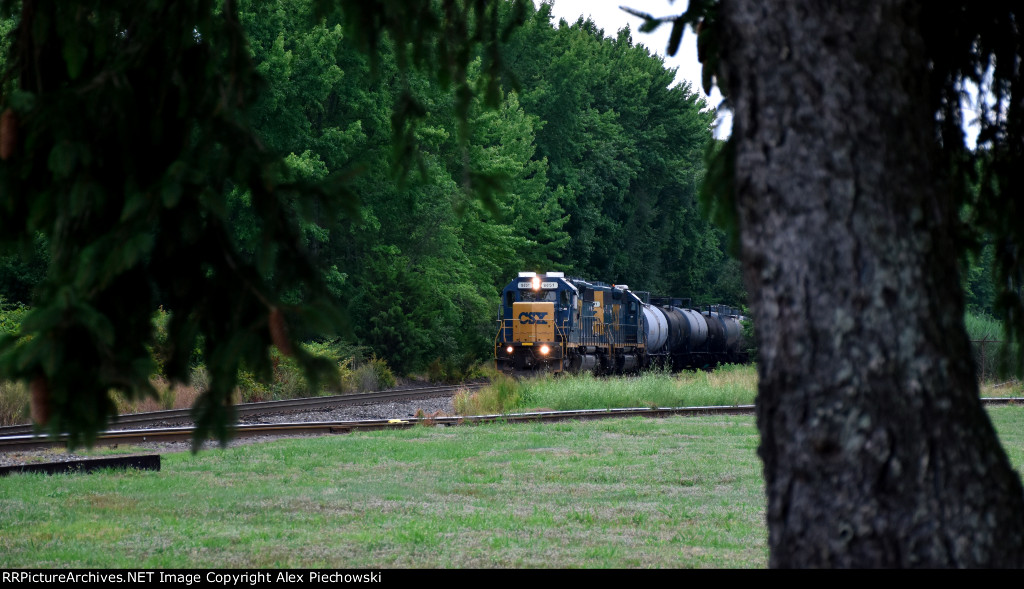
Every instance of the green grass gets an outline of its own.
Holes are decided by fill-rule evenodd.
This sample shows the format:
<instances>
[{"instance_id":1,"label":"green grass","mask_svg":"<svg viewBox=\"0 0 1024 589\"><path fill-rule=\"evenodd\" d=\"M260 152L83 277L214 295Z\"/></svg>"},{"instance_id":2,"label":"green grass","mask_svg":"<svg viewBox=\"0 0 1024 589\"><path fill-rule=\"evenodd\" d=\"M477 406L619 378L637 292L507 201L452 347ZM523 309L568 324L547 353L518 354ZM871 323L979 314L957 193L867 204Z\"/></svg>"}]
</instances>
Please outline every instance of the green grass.
<instances>
[{"instance_id":1,"label":"green grass","mask_svg":"<svg viewBox=\"0 0 1024 589\"><path fill-rule=\"evenodd\" d=\"M987 315L978 315L967 313L965 317L965 326L969 337L971 341L979 378L984 384L992 384L1005 382L1015 376L1012 366L1014 361L1020 354L1020 344L1009 345L1004 341L1006 336L1001 322Z\"/></svg>"},{"instance_id":2,"label":"green grass","mask_svg":"<svg viewBox=\"0 0 1024 589\"><path fill-rule=\"evenodd\" d=\"M462 393L455 401L456 411L463 415L535 410L539 409L554 410L592 409L631 407L724 406L752 404L756 395L757 379L756 366L726 365L712 372L690 371L675 373L648 371L636 376L612 378L599 378L589 374L550 376L523 379L516 381L503 376L496 379L491 386L472 393Z\"/></svg>"},{"instance_id":3,"label":"green grass","mask_svg":"<svg viewBox=\"0 0 1024 589\"><path fill-rule=\"evenodd\" d=\"M1000 407L989 407L988 413L998 433L1001 442L1014 468L1020 473L1024 473L1024 407L1016 406L1004 406Z\"/></svg>"},{"instance_id":4,"label":"green grass","mask_svg":"<svg viewBox=\"0 0 1024 589\"><path fill-rule=\"evenodd\" d=\"M754 404L757 392L757 368L753 365L724 365L712 371L685 371L677 373L650 371L634 376L612 377L595 377L588 373L576 375L543 376L517 379L497 374L490 386L472 392L465 391L457 395L454 402L456 412L461 415L497 414L541 410L564 410L636 407L726 406ZM980 384L980 396L985 397L1024 397L1024 382L1010 381L999 383L988 382Z\"/></svg>"},{"instance_id":5,"label":"green grass","mask_svg":"<svg viewBox=\"0 0 1024 589\"><path fill-rule=\"evenodd\" d=\"M280 441L199 453L165 455L162 472L107 472L89 475L17 475L0 479L0 568L116 567L121 568L318 567L369 568L408 567L765 567L767 558L763 487L753 418L740 416L700 417L426 428ZM989 412L1016 469L1024 466L1024 410L1020 407L993 407Z\"/></svg>"},{"instance_id":6,"label":"green grass","mask_svg":"<svg viewBox=\"0 0 1024 589\"><path fill-rule=\"evenodd\" d=\"M502 425L453 428L427 428L275 442L200 453L165 455L161 472L111 472L94 475L17 475L0 480L0 568L23 567L761 567L767 563L760 467L754 452L758 439L750 417L709 417L693 419L632 419L579 423Z\"/></svg>"}]
</instances>

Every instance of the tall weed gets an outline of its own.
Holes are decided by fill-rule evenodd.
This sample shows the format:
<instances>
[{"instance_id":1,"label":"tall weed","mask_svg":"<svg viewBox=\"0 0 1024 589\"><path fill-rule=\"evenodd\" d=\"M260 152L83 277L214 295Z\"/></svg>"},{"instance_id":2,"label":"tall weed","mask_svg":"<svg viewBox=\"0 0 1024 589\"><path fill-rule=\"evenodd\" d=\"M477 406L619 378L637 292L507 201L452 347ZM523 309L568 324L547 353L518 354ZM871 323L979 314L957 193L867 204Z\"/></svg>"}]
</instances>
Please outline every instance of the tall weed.
<instances>
[{"instance_id":1,"label":"tall weed","mask_svg":"<svg viewBox=\"0 0 1024 589\"><path fill-rule=\"evenodd\" d=\"M4 381L0 381L0 426L23 424L30 422L29 405L30 394L28 389L24 384Z\"/></svg>"},{"instance_id":2,"label":"tall weed","mask_svg":"<svg viewBox=\"0 0 1024 589\"><path fill-rule=\"evenodd\" d=\"M979 381L983 383L1007 380L1014 373L1013 364L1014 360L1020 356L1020 344L1011 345L1006 342L1004 329L1001 322L987 315L977 315L969 312L965 317L965 324L972 346Z\"/></svg>"},{"instance_id":3,"label":"tall weed","mask_svg":"<svg viewBox=\"0 0 1024 589\"><path fill-rule=\"evenodd\" d=\"M457 392L453 400L453 405L457 414L466 415L500 414L516 410L522 405L521 397L524 386L522 381L503 375L497 375L489 386L473 391L464 390Z\"/></svg>"}]
</instances>

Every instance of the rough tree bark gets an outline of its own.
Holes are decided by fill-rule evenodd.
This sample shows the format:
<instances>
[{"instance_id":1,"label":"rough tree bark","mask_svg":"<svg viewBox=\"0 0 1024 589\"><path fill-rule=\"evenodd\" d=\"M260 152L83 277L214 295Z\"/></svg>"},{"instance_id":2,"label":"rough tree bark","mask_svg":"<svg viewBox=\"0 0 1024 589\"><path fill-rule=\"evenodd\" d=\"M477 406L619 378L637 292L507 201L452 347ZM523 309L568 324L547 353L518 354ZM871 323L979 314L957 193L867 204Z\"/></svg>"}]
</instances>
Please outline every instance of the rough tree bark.
<instances>
[{"instance_id":1,"label":"rough tree bark","mask_svg":"<svg viewBox=\"0 0 1024 589\"><path fill-rule=\"evenodd\" d=\"M922 3L898 0L762 2L758 0L723 0L720 10L723 41L719 82L726 88L734 109L735 177L744 270L760 342L758 421L767 490L770 565L774 567L833 566L1024 566L1024 492L980 404L969 343L963 323L963 303L953 236L958 210L944 183L935 148L935 118L928 97L928 53L919 33Z\"/></svg>"}]
</instances>

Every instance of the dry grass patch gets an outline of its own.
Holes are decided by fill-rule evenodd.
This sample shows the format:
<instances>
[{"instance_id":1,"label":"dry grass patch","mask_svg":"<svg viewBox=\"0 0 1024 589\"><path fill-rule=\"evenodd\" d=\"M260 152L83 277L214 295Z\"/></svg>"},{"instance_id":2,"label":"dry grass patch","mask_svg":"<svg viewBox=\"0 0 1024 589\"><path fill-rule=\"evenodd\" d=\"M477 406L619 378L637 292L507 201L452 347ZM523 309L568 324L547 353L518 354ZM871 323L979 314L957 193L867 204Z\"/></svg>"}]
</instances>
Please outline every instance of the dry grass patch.
<instances>
[{"instance_id":1,"label":"dry grass patch","mask_svg":"<svg viewBox=\"0 0 1024 589\"><path fill-rule=\"evenodd\" d=\"M1014 379L1001 382L985 382L980 384L980 391L981 397L1003 398L1010 397L1024 397L1024 382Z\"/></svg>"},{"instance_id":2,"label":"dry grass patch","mask_svg":"<svg viewBox=\"0 0 1024 589\"><path fill-rule=\"evenodd\" d=\"M5 381L0 381L0 426L6 426L23 424L30 422L29 405L30 394L27 387L21 383Z\"/></svg>"}]
</instances>

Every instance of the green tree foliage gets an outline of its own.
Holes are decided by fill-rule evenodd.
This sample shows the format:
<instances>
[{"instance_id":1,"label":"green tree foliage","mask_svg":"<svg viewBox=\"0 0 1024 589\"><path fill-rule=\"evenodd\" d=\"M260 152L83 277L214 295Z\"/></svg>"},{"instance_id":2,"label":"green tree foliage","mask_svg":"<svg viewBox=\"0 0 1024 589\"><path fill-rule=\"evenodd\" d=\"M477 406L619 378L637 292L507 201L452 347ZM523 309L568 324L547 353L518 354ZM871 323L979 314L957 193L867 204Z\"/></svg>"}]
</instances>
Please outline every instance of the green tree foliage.
<instances>
[{"instance_id":1,"label":"green tree foliage","mask_svg":"<svg viewBox=\"0 0 1024 589\"><path fill-rule=\"evenodd\" d=\"M2 3L3 11L17 19L5 82L4 140L10 150L0 171L0 240L23 247L40 232L49 238L49 276L37 288L33 309L21 327L26 340L5 339L0 346L2 374L32 382L40 418L54 431L69 431L72 443L88 442L114 410L108 391L115 388L133 396L152 393L149 377L153 369L146 346L153 336L150 318L159 301L174 313L168 328L175 343L165 368L173 379L187 379L187 361L197 337L203 336L212 385L196 406L198 424L225 437L237 369L244 364L261 373L268 373L269 317L281 304L282 285L305 284L313 291L322 290L320 274L297 243L296 206L318 192L313 185L282 182L281 164L254 135L244 112L262 84L254 69L231 1L220 12L212 1L196 0L172 3L154 2ZM233 243L228 217L227 196L231 187L245 187L259 219L260 257L247 262ZM293 345L303 366L313 370L315 360ZM289 313L289 322L301 325L309 313Z\"/></svg>"},{"instance_id":2,"label":"green tree foliage","mask_svg":"<svg viewBox=\"0 0 1024 589\"><path fill-rule=\"evenodd\" d=\"M963 267L963 279L967 310L979 314L994 315L995 307L995 286L992 271L995 264L995 245L987 244L980 247L978 251L971 251L967 253L966 260Z\"/></svg>"},{"instance_id":3,"label":"green tree foliage","mask_svg":"<svg viewBox=\"0 0 1024 589\"><path fill-rule=\"evenodd\" d=\"M23 318L28 309L22 304L9 302L0 294L0 335L10 335L15 336L19 334Z\"/></svg>"},{"instance_id":4,"label":"green tree foliage","mask_svg":"<svg viewBox=\"0 0 1024 589\"><path fill-rule=\"evenodd\" d=\"M0 253L38 249L49 264L45 279L24 255L0 259L2 288L35 289L34 307L21 329L29 338L0 342L0 375L29 382L49 404L50 426L86 443L114 408L106 395L114 388L135 396L149 392L151 313L159 304L170 312L161 358L171 379L186 379L196 342L201 342L212 385L197 407L199 423L224 437L230 417L229 396L240 368L263 378L271 373L270 344L294 355L310 375L320 366L297 341L343 337L385 358L402 373L438 365L461 367L490 353L499 290L518 269L557 270L715 302L740 303L722 247L723 234L698 217L695 197L713 115L687 86L675 86L661 59L632 43L628 29L608 38L589 21L554 26L548 7L522 1L442 0L430 3L348 0L69 2L57 6L31 1L2 3L12 34L3 93L17 136L14 150L0 166Z\"/></svg>"},{"instance_id":5,"label":"green tree foliage","mask_svg":"<svg viewBox=\"0 0 1024 589\"><path fill-rule=\"evenodd\" d=\"M379 41L373 61L348 40L350 27L342 16L310 20L312 2L241 3L241 12L258 70L266 75L268 90L256 104L254 120L267 142L296 166L296 159L322 164L322 173L350 175L349 190L361 200L357 216L317 217L316 229L307 228L307 246L337 274L336 301L348 308L353 336L403 371L418 370L438 358L450 363L489 355L498 289L519 269L561 269L583 275L638 283L666 291L713 298L722 281L721 233L699 218L693 196L712 117L686 88L669 88L673 77L660 60L630 42L627 32L612 40L593 28L554 29L547 7L526 10L527 26L512 35L506 54L507 87L519 86L519 92L503 93L496 107L488 107L481 95L471 99L464 122L458 113L458 91L416 71L403 71L390 41ZM561 166L572 171L572 181L554 177L547 154L578 150L580 134L546 133L552 117L573 116L605 118L608 144L599 149L627 189L612 182L593 182L603 169L585 151ZM567 73L573 71L590 97L579 114L552 107L533 87ZM407 146L397 149L390 113L408 99L421 109ZM601 217L608 231L597 240L569 227L581 205L587 215ZM556 71L543 58L531 63L514 57L527 49L565 53L568 46L579 46ZM392 177L395 153L412 147L415 173ZM613 256L616 265L593 263L583 254L591 241ZM473 59L465 69L467 85L480 88L483 60ZM488 182L494 187L490 199L478 199L464 188ZM659 202L631 206L633 195L655 195ZM673 149L671 134L685 136L685 151ZM594 80L587 80L587 68L596 68ZM598 59L612 60L611 65L594 65ZM665 112L653 131L651 122Z\"/></svg>"},{"instance_id":6,"label":"green tree foliage","mask_svg":"<svg viewBox=\"0 0 1024 589\"><path fill-rule=\"evenodd\" d=\"M521 86L521 101L527 112L536 113L544 124L537 132L538 152L549 161L551 182L560 189L559 198L570 219L565 228L572 241L558 261L586 276L600 277L664 293L738 304L737 292L725 293L713 287L725 267L725 257L720 246L722 234L701 217L695 199L703 175L702 156L710 139L714 113L686 83L673 86L674 70L666 70L662 59L633 43L627 27L610 39L588 19L553 27L549 5L542 5L511 39L505 57Z\"/></svg>"},{"instance_id":7,"label":"green tree foliage","mask_svg":"<svg viewBox=\"0 0 1024 589\"><path fill-rule=\"evenodd\" d=\"M5 297L8 301L24 304L30 304L34 290L45 279L49 258L48 240L41 234L37 234L31 241L21 244L23 247L11 254L4 256L0 256L0 297Z\"/></svg>"}]
</instances>

